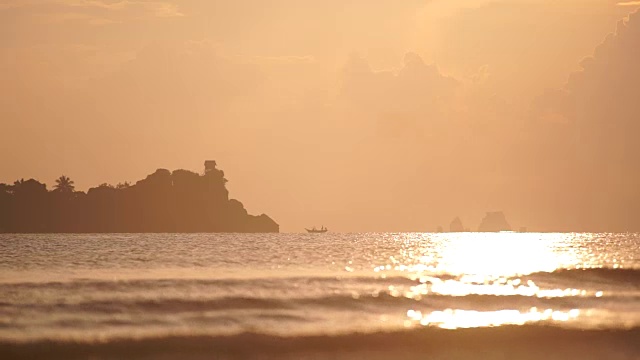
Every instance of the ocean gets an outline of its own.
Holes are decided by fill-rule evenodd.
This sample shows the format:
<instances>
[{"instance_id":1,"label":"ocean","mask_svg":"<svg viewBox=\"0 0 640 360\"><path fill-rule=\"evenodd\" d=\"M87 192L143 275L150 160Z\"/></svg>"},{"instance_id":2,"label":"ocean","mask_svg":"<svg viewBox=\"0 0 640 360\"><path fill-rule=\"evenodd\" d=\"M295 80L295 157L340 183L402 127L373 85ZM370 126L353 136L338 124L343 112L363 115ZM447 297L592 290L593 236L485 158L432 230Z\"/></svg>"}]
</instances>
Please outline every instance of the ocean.
<instances>
[{"instance_id":1,"label":"ocean","mask_svg":"<svg viewBox=\"0 0 640 360\"><path fill-rule=\"evenodd\" d=\"M640 359L640 234L530 233L374 233L352 234L329 233L323 234L156 234L0 235L0 359L478 359Z\"/></svg>"}]
</instances>

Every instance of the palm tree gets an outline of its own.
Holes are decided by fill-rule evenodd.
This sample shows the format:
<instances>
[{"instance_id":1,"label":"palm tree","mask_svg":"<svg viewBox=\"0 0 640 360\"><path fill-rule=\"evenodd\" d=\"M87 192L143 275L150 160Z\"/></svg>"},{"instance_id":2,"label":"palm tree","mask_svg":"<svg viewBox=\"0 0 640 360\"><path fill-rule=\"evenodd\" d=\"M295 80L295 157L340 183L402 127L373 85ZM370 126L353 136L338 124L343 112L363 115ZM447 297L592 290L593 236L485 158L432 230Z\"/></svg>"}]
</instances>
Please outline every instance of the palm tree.
<instances>
[{"instance_id":1,"label":"palm tree","mask_svg":"<svg viewBox=\"0 0 640 360\"><path fill-rule=\"evenodd\" d=\"M131 187L131 184L127 181L123 182L125 183L119 183L116 185L116 189L125 189Z\"/></svg>"},{"instance_id":2,"label":"palm tree","mask_svg":"<svg viewBox=\"0 0 640 360\"><path fill-rule=\"evenodd\" d=\"M68 193L72 192L75 190L74 181L64 175L62 175L62 176L55 180L56 184L54 187L56 191Z\"/></svg>"}]
</instances>

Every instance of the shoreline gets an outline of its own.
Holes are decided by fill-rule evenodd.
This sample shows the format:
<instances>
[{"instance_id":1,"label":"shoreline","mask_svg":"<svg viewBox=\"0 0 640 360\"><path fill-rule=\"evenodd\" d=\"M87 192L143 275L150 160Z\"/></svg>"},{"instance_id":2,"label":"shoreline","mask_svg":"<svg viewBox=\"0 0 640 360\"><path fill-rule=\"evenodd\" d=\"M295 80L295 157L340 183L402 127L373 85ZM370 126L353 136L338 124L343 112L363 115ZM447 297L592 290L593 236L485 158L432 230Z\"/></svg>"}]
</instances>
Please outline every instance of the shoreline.
<instances>
[{"instance_id":1,"label":"shoreline","mask_svg":"<svg viewBox=\"0 0 640 360\"><path fill-rule=\"evenodd\" d=\"M625 329L580 330L546 325L535 325L511 326L449 330L437 328L417 328L393 332L353 333L338 335L314 335L290 337L246 332L233 335L162 336L143 338L122 338L91 342L72 340L53 341L15 342L0 340L0 357L4 359L72 359L76 358L111 359L131 357L161 359L185 358L196 359L220 358L225 359L259 358L263 359L314 358L381 358L398 357L415 359L433 356L448 358L509 358L528 359L551 358L609 359L633 359L640 355L640 327Z\"/></svg>"}]
</instances>

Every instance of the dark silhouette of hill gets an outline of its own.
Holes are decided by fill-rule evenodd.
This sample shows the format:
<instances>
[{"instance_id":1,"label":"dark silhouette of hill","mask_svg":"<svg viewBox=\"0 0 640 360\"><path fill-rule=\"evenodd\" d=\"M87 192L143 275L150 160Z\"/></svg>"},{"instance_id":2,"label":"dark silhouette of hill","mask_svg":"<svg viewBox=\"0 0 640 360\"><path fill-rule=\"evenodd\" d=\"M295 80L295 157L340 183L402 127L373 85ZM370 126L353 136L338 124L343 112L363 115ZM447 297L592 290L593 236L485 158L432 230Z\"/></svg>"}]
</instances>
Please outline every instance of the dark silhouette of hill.
<instances>
[{"instance_id":1,"label":"dark silhouette of hill","mask_svg":"<svg viewBox=\"0 0 640 360\"><path fill-rule=\"evenodd\" d=\"M450 224L450 232L465 232L465 229L461 220L459 217L455 217Z\"/></svg>"},{"instance_id":2,"label":"dark silhouette of hill","mask_svg":"<svg viewBox=\"0 0 640 360\"><path fill-rule=\"evenodd\" d=\"M159 169L133 185L125 183L114 186L105 184L89 189L86 193L75 190L73 181L64 175L57 179L53 191L48 191L46 185L33 179L16 181L13 185L0 184L0 232L9 233L101 233L112 232L129 233L152 232L279 232L279 225L265 214L258 216L249 215L240 201L229 198L224 172L216 168L216 161L206 161L204 175L185 170L170 171L165 169Z\"/></svg>"},{"instance_id":3,"label":"dark silhouette of hill","mask_svg":"<svg viewBox=\"0 0 640 360\"><path fill-rule=\"evenodd\" d=\"M508 231L512 231L511 227L507 221L505 215L501 210L497 212L487 212L480 225L478 231L481 232L489 232Z\"/></svg>"}]
</instances>

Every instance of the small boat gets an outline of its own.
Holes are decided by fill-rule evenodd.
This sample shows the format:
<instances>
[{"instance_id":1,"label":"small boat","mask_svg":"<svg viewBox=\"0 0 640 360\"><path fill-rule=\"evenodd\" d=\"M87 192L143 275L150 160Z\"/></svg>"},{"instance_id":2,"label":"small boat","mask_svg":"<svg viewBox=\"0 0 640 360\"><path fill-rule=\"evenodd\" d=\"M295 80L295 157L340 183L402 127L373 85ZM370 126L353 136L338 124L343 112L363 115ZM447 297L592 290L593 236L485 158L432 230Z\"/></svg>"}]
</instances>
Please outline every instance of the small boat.
<instances>
[{"instance_id":1,"label":"small boat","mask_svg":"<svg viewBox=\"0 0 640 360\"><path fill-rule=\"evenodd\" d=\"M314 227L311 229L304 228L309 233L325 233L329 230L323 226L322 225L321 229L317 229Z\"/></svg>"}]
</instances>

